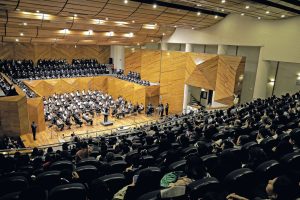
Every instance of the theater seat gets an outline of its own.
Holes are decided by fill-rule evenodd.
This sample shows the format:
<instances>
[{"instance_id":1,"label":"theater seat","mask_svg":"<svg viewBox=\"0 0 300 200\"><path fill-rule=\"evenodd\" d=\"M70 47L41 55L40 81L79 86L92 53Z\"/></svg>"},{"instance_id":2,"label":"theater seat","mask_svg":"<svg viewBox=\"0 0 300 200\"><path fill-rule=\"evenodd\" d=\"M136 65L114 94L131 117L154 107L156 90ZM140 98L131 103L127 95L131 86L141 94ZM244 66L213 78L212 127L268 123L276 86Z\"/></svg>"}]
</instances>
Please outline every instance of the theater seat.
<instances>
[{"instance_id":1,"label":"theater seat","mask_svg":"<svg viewBox=\"0 0 300 200\"><path fill-rule=\"evenodd\" d=\"M87 196L86 189L84 185L80 183L74 183L70 184L67 184L58 186L52 189L49 194L49 200L64 200L68 199L73 200L86 200Z\"/></svg>"},{"instance_id":2,"label":"theater seat","mask_svg":"<svg viewBox=\"0 0 300 200\"><path fill-rule=\"evenodd\" d=\"M79 161L76 165L76 167L79 167L87 165L92 165L98 168L99 166L99 161L97 160L93 157L88 157L90 158L85 158Z\"/></svg>"},{"instance_id":3,"label":"theater seat","mask_svg":"<svg viewBox=\"0 0 300 200\"><path fill-rule=\"evenodd\" d=\"M137 200L160 200L160 190L154 190L156 191L152 191L145 194L139 197Z\"/></svg>"},{"instance_id":4,"label":"theater seat","mask_svg":"<svg viewBox=\"0 0 300 200\"><path fill-rule=\"evenodd\" d=\"M87 166L82 166L75 169L75 172L77 172L79 176L79 181L82 183L89 183L94 179L98 177L98 170L95 166L91 165L85 165Z\"/></svg>"},{"instance_id":5,"label":"theater seat","mask_svg":"<svg viewBox=\"0 0 300 200\"><path fill-rule=\"evenodd\" d=\"M153 166L155 163L154 157L150 155L145 155L147 156L142 156L140 159L140 164L144 167L146 167Z\"/></svg>"},{"instance_id":6,"label":"theater seat","mask_svg":"<svg viewBox=\"0 0 300 200\"><path fill-rule=\"evenodd\" d=\"M135 175L139 175L142 172L146 171L150 171L151 173L151 178L152 176L151 180L152 182L156 182L158 187L159 188L161 177L162 179L163 174L161 173L161 169L157 167L149 167L147 168L146 168L139 170L135 173Z\"/></svg>"},{"instance_id":7,"label":"theater seat","mask_svg":"<svg viewBox=\"0 0 300 200\"><path fill-rule=\"evenodd\" d=\"M286 155L281 158L280 163L282 163L283 166L285 170L290 170L298 172L300 172L300 153L298 152L293 152L295 153L290 153Z\"/></svg>"},{"instance_id":8,"label":"theater seat","mask_svg":"<svg viewBox=\"0 0 300 200\"><path fill-rule=\"evenodd\" d=\"M0 180L0 196L2 196L4 194L16 192L18 192L22 190L27 188L28 186L28 181L25 177L21 176L14 176L12 177L4 178Z\"/></svg>"},{"instance_id":9,"label":"theater seat","mask_svg":"<svg viewBox=\"0 0 300 200\"><path fill-rule=\"evenodd\" d=\"M273 139L275 138L269 137L264 139L263 139L260 144L262 148L263 148L266 153L270 153L272 152L272 148L278 145L278 140Z\"/></svg>"},{"instance_id":10,"label":"theater seat","mask_svg":"<svg viewBox=\"0 0 300 200\"><path fill-rule=\"evenodd\" d=\"M200 180L195 181L191 183L187 186L187 190L189 194L190 198L190 200L197 200L205 195L206 193L215 191L215 192L220 188L220 184L219 182L216 178L212 177L208 177Z\"/></svg>"},{"instance_id":11,"label":"theater seat","mask_svg":"<svg viewBox=\"0 0 300 200\"><path fill-rule=\"evenodd\" d=\"M264 162L258 166L255 170L256 175L259 180L263 182L265 182L278 176L282 174L282 168L280 165L280 163L275 160L271 160Z\"/></svg>"},{"instance_id":12,"label":"theater seat","mask_svg":"<svg viewBox=\"0 0 300 200\"><path fill-rule=\"evenodd\" d=\"M0 199L1 200L19 200L19 196L20 192L12 192L14 193L9 193L5 195L3 195Z\"/></svg>"},{"instance_id":13,"label":"theater seat","mask_svg":"<svg viewBox=\"0 0 300 200\"><path fill-rule=\"evenodd\" d=\"M251 169L247 168L242 168L233 171L227 175L226 176L224 180L224 185L226 189L227 189L229 193L236 193L242 196L250 198L252 195L253 190L255 185L255 175L253 171Z\"/></svg>"},{"instance_id":14,"label":"theater seat","mask_svg":"<svg viewBox=\"0 0 300 200\"><path fill-rule=\"evenodd\" d=\"M183 148L182 153L185 157L186 156L190 154L195 153L197 152L197 148L193 147L188 147L184 149Z\"/></svg>"},{"instance_id":15,"label":"theater seat","mask_svg":"<svg viewBox=\"0 0 300 200\"><path fill-rule=\"evenodd\" d=\"M203 156L202 155L201 160L202 160L204 165L208 171L211 175L215 174L215 171L218 164L218 156L215 154L211 154Z\"/></svg>"},{"instance_id":16,"label":"theater seat","mask_svg":"<svg viewBox=\"0 0 300 200\"><path fill-rule=\"evenodd\" d=\"M99 200L100 195L102 197L100 198L105 200L107 199L111 199L111 195L108 187L106 183L103 181L99 179L96 179L92 181L89 188L89 196L90 200Z\"/></svg>"},{"instance_id":17,"label":"theater seat","mask_svg":"<svg viewBox=\"0 0 300 200\"><path fill-rule=\"evenodd\" d=\"M131 151L127 153L125 157L125 161L130 164L132 164L132 160L134 156L139 155L138 151L136 150L132 151Z\"/></svg>"},{"instance_id":18,"label":"theater seat","mask_svg":"<svg viewBox=\"0 0 300 200\"><path fill-rule=\"evenodd\" d=\"M61 161L57 161L53 163L50 167L51 170L60 170L58 171L65 170L69 170L73 171L73 163L70 161L65 160Z\"/></svg>"},{"instance_id":19,"label":"theater seat","mask_svg":"<svg viewBox=\"0 0 300 200\"><path fill-rule=\"evenodd\" d=\"M50 190L56 186L60 185L61 183L60 171L47 171L42 173L37 176L36 181L37 185L38 185L47 190Z\"/></svg>"},{"instance_id":20,"label":"theater seat","mask_svg":"<svg viewBox=\"0 0 300 200\"><path fill-rule=\"evenodd\" d=\"M116 173L114 174L106 175L101 177L95 180L103 181L106 184L109 189L111 197L122 188L126 185L126 179L124 175L120 173Z\"/></svg>"},{"instance_id":21,"label":"theater seat","mask_svg":"<svg viewBox=\"0 0 300 200\"><path fill-rule=\"evenodd\" d=\"M159 152L159 150L158 152L159 148L157 145L156 147L152 147L148 149L148 153L154 157L157 157Z\"/></svg>"},{"instance_id":22,"label":"theater seat","mask_svg":"<svg viewBox=\"0 0 300 200\"><path fill-rule=\"evenodd\" d=\"M236 157L240 159L241 162L242 160L242 153L241 149L235 148L229 148L224 150L220 153L222 154L223 153L232 152Z\"/></svg>"},{"instance_id":23,"label":"theater seat","mask_svg":"<svg viewBox=\"0 0 300 200\"><path fill-rule=\"evenodd\" d=\"M128 164L124 161L113 161L109 163L110 169L110 173L121 173L127 168Z\"/></svg>"},{"instance_id":24,"label":"theater seat","mask_svg":"<svg viewBox=\"0 0 300 200\"><path fill-rule=\"evenodd\" d=\"M179 161L173 162L173 163L169 165L169 170L172 171L185 171L186 161L187 160L181 160Z\"/></svg>"}]
</instances>

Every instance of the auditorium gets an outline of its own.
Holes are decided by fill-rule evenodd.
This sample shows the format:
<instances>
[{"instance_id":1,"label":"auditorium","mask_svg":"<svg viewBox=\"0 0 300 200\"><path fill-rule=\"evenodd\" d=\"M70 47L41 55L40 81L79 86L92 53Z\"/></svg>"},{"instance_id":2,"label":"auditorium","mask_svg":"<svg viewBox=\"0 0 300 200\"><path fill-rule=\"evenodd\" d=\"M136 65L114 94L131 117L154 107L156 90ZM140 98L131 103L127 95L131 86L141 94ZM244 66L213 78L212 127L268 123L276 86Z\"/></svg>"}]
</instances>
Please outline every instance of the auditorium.
<instances>
[{"instance_id":1,"label":"auditorium","mask_svg":"<svg viewBox=\"0 0 300 200\"><path fill-rule=\"evenodd\" d=\"M233 200L300 200L300 0L0 0L0 200Z\"/></svg>"}]
</instances>

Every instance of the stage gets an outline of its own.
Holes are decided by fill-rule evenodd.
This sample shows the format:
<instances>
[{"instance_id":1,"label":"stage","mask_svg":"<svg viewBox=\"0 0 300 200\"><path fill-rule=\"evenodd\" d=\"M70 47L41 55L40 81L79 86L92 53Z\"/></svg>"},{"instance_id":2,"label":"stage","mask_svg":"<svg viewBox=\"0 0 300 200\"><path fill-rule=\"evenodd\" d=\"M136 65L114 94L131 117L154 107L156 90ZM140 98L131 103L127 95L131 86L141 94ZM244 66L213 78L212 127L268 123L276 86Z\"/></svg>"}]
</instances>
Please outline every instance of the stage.
<instances>
[{"instance_id":1,"label":"stage","mask_svg":"<svg viewBox=\"0 0 300 200\"><path fill-rule=\"evenodd\" d=\"M133 127L132 125L136 124L140 124L140 125L155 121L159 119L157 115L152 116L148 117L144 114L139 114L135 116L127 116L121 119L113 118L109 115L109 121L113 122L113 125L109 126L104 126L99 123L103 121L103 115L93 118L93 125L87 125L85 121L82 127L72 125L71 129L67 129L66 125L63 131L58 130L56 126L49 128L46 122L46 130L41 132L37 133L35 142L33 139L32 133L22 134L21 138L26 148L27 147L36 147L53 144L59 143L70 140L70 136L73 132L76 134L83 134L82 136L86 137L88 135L85 133L89 133L89 136L95 137L101 135L105 135L109 134L113 131L122 126L129 126Z\"/></svg>"}]
</instances>

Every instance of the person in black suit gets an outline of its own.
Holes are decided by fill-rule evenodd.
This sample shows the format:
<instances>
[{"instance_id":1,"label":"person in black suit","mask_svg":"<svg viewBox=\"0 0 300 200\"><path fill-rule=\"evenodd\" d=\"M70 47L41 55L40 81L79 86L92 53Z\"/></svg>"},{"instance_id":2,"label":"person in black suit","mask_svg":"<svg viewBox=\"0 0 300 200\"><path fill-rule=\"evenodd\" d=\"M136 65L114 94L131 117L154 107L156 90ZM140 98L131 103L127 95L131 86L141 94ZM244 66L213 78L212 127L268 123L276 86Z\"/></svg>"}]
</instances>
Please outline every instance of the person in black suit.
<instances>
[{"instance_id":1,"label":"person in black suit","mask_svg":"<svg viewBox=\"0 0 300 200\"><path fill-rule=\"evenodd\" d=\"M168 116L169 106L168 102L167 104L166 102L165 108L165 112L166 116Z\"/></svg>"},{"instance_id":2,"label":"person in black suit","mask_svg":"<svg viewBox=\"0 0 300 200\"><path fill-rule=\"evenodd\" d=\"M104 110L104 114L103 112L104 116L104 123L108 121L109 109L106 107Z\"/></svg>"},{"instance_id":3,"label":"person in black suit","mask_svg":"<svg viewBox=\"0 0 300 200\"><path fill-rule=\"evenodd\" d=\"M36 140L36 134L37 126L34 121L33 121L31 125L32 132L33 136L33 139Z\"/></svg>"}]
</instances>

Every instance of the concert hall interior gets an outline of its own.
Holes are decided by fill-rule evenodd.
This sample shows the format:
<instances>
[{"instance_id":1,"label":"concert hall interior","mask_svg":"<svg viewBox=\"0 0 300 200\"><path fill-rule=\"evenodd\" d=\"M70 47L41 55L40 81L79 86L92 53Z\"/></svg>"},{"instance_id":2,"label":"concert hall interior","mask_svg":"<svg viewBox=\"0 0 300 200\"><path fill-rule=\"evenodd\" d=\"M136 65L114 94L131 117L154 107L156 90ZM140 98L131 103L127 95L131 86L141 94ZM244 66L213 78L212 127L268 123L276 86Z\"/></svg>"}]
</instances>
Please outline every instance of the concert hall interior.
<instances>
[{"instance_id":1,"label":"concert hall interior","mask_svg":"<svg viewBox=\"0 0 300 200\"><path fill-rule=\"evenodd\" d=\"M37 0L0 0L0 200L120 200L264 200L300 200L300 0Z\"/></svg>"}]
</instances>

